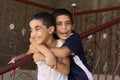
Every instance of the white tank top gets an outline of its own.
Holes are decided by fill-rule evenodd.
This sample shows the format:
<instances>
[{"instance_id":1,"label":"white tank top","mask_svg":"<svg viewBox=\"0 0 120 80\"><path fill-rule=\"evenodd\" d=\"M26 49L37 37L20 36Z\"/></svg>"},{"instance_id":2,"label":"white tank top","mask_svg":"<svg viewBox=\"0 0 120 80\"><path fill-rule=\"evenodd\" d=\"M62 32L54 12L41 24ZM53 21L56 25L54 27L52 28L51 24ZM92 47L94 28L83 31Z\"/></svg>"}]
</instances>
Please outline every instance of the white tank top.
<instances>
[{"instance_id":1,"label":"white tank top","mask_svg":"<svg viewBox=\"0 0 120 80\"><path fill-rule=\"evenodd\" d=\"M62 74L56 70L51 68L43 61L39 61L37 62L36 62L38 69L38 71L37 80L68 80L68 76L67 76L63 74ZM57 44L56 47L61 47L62 45L62 44L61 40L57 40Z\"/></svg>"}]
</instances>

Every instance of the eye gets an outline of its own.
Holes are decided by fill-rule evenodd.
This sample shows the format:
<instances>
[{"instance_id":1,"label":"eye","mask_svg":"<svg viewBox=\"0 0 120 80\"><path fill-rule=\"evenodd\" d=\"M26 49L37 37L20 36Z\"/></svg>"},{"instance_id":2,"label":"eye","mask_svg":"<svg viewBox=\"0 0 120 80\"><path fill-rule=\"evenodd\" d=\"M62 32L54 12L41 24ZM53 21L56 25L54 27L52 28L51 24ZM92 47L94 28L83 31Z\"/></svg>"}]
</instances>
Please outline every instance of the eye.
<instances>
[{"instance_id":1,"label":"eye","mask_svg":"<svg viewBox=\"0 0 120 80\"><path fill-rule=\"evenodd\" d=\"M69 22L66 22L66 24L71 25L73 23Z\"/></svg>"},{"instance_id":2,"label":"eye","mask_svg":"<svg viewBox=\"0 0 120 80\"><path fill-rule=\"evenodd\" d=\"M39 31L41 28L42 27L37 27L36 26L35 31Z\"/></svg>"},{"instance_id":3,"label":"eye","mask_svg":"<svg viewBox=\"0 0 120 80\"><path fill-rule=\"evenodd\" d=\"M37 31L41 29L39 28L34 29Z\"/></svg>"},{"instance_id":4,"label":"eye","mask_svg":"<svg viewBox=\"0 0 120 80\"><path fill-rule=\"evenodd\" d=\"M56 25L62 25L62 23L58 23L60 22L56 23Z\"/></svg>"}]
</instances>

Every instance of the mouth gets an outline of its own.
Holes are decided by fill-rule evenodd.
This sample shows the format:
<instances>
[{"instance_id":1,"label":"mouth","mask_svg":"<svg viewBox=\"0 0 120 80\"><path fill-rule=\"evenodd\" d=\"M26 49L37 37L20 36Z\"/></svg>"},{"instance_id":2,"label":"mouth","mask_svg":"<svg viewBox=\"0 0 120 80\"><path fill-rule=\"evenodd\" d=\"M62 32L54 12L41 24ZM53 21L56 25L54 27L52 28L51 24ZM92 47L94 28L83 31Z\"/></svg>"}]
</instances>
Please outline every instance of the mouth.
<instances>
[{"instance_id":1,"label":"mouth","mask_svg":"<svg viewBox=\"0 0 120 80\"><path fill-rule=\"evenodd\" d=\"M69 33L67 32L58 32L63 35L67 35Z\"/></svg>"},{"instance_id":2,"label":"mouth","mask_svg":"<svg viewBox=\"0 0 120 80\"><path fill-rule=\"evenodd\" d=\"M63 37L67 38L69 36L69 32L68 31L66 32L60 32L58 33L62 36L60 37Z\"/></svg>"},{"instance_id":3,"label":"mouth","mask_svg":"<svg viewBox=\"0 0 120 80\"><path fill-rule=\"evenodd\" d=\"M39 39L41 38L37 37L33 39L36 41L41 40Z\"/></svg>"}]
</instances>

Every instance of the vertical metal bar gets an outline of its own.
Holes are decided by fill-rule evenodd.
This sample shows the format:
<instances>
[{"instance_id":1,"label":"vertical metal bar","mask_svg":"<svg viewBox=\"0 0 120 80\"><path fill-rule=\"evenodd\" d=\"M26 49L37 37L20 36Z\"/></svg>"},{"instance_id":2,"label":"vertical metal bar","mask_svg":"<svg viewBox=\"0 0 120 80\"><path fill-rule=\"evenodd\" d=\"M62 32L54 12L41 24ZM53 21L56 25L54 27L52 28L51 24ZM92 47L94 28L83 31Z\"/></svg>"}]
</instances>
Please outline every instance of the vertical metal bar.
<instances>
[{"instance_id":1,"label":"vertical metal bar","mask_svg":"<svg viewBox=\"0 0 120 80\"><path fill-rule=\"evenodd\" d=\"M11 76L11 80L14 80L15 78L15 70L12 70Z\"/></svg>"},{"instance_id":2,"label":"vertical metal bar","mask_svg":"<svg viewBox=\"0 0 120 80\"><path fill-rule=\"evenodd\" d=\"M0 17L1 19L2 7L2 0L0 0Z\"/></svg>"},{"instance_id":3,"label":"vertical metal bar","mask_svg":"<svg viewBox=\"0 0 120 80\"><path fill-rule=\"evenodd\" d=\"M9 12L9 8L8 4L9 6L9 1L11 0L7 0L6 5L7 7L6 7L5 20L4 28L3 33L4 31L3 35L4 33L2 43L1 47L2 45L1 49L2 47L1 51L2 49L2 53L5 53L4 47L6 42L6 37L7 39L8 33L6 32L6 28L8 25L8 19L9 15L8 17Z\"/></svg>"},{"instance_id":4,"label":"vertical metal bar","mask_svg":"<svg viewBox=\"0 0 120 80\"><path fill-rule=\"evenodd\" d=\"M75 21L75 14L76 4L74 3L72 3L72 9L73 21Z\"/></svg>"},{"instance_id":5,"label":"vertical metal bar","mask_svg":"<svg viewBox=\"0 0 120 80\"><path fill-rule=\"evenodd\" d=\"M3 80L3 75L0 75L0 80Z\"/></svg>"},{"instance_id":6,"label":"vertical metal bar","mask_svg":"<svg viewBox=\"0 0 120 80\"><path fill-rule=\"evenodd\" d=\"M76 4L74 3L72 3L72 9L73 21L75 29L77 30L76 27L77 29L76 21L76 17L75 19L76 15L75 14L76 10L75 12L76 8Z\"/></svg>"}]
</instances>

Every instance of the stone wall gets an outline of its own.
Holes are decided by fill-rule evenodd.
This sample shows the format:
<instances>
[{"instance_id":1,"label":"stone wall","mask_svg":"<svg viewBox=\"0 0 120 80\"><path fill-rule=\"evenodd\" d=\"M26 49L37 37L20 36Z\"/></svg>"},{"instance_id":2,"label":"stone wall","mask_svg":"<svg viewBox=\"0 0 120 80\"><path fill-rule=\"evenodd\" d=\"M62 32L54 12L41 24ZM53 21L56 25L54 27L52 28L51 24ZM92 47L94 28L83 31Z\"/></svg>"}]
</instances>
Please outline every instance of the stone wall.
<instances>
[{"instance_id":1,"label":"stone wall","mask_svg":"<svg viewBox=\"0 0 120 80\"><path fill-rule=\"evenodd\" d=\"M14 56L18 55L27 51L29 43L29 26L28 24L31 16L36 13L39 12L45 11L49 12L53 12L51 11L37 7L31 6L32 5L27 5L23 3L17 2L14 0L0 0L0 45L0 58L1 58L0 62L0 66L6 64L10 60L12 56ZM120 6L120 0L28 0L30 1L46 5L57 9L58 8L65 8L71 10L71 5L72 3L76 3L77 4L76 9L76 11L80 11L96 9L101 8L116 6Z\"/></svg>"}]
</instances>

